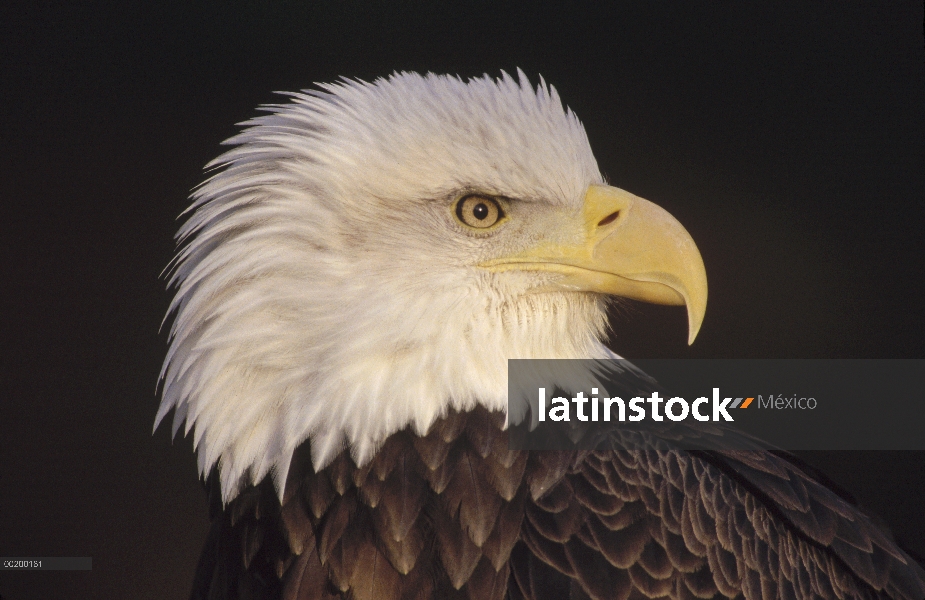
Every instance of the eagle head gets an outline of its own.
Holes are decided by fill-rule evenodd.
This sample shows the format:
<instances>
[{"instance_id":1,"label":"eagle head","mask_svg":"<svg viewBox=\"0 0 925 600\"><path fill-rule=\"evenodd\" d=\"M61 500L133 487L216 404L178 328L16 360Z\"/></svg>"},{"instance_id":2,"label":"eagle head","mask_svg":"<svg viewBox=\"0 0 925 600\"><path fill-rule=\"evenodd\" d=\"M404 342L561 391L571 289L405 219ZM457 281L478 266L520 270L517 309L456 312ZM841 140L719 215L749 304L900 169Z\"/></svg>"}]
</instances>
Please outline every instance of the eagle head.
<instances>
[{"instance_id":1,"label":"eagle head","mask_svg":"<svg viewBox=\"0 0 925 600\"><path fill-rule=\"evenodd\" d=\"M157 422L174 408L173 430L192 430L202 475L217 465L226 502L243 486L271 474L281 494L294 449L309 439L315 467L320 469L347 447L357 465L365 464L388 435L409 426L422 436L434 420L452 408L462 411L478 406L506 410L508 358L615 358L602 341L609 295L687 306L692 341L703 319L707 294L705 271L699 252L685 229L662 208L604 183L581 122L543 81L535 89L520 71L518 77L472 79L403 73L369 83L346 80L289 96L290 102L270 106L227 143L233 148L208 165L216 172L194 192L169 283L176 288L169 350L161 374L163 396Z\"/></svg>"}]
</instances>

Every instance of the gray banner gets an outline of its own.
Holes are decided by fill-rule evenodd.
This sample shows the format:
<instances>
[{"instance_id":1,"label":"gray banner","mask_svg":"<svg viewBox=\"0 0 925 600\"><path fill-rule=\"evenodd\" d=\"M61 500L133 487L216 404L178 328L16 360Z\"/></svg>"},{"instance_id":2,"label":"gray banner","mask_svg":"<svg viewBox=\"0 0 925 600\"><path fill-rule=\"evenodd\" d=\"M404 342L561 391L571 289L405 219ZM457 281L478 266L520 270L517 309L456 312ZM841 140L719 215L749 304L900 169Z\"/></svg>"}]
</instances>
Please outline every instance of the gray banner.
<instances>
[{"instance_id":1,"label":"gray banner","mask_svg":"<svg viewBox=\"0 0 925 600\"><path fill-rule=\"evenodd\" d=\"M635 432L660 436L684 447L724 449L776 448L790 450L925 450L925 359L891 360L781 359L773 360L723 359L603 361L509 360L509 410L513 448L560 449L593 445L609 432Z\"/></svg>"}]
</instances>

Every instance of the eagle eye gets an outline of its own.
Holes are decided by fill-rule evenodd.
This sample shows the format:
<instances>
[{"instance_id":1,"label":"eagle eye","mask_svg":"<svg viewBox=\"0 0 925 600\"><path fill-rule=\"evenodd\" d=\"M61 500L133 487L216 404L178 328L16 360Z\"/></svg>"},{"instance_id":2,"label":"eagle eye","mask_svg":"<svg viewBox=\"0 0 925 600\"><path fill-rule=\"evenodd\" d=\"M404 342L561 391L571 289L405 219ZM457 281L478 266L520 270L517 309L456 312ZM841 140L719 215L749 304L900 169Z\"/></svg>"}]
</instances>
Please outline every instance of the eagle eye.
<instances>
[{"instance_id":1,"label":"eagle eye","mask_svg":"<svg viewBox=\"0 0 925 600\"><path fill-rule=\"evenodd\" d=\"M463 198L459 200L456 206L456 214L459 220L464 224L470 227L480 229L488 228L496 224L504 215L500 205L495 199L483 196L471 195Z\"/></svg>"}]
</instances>

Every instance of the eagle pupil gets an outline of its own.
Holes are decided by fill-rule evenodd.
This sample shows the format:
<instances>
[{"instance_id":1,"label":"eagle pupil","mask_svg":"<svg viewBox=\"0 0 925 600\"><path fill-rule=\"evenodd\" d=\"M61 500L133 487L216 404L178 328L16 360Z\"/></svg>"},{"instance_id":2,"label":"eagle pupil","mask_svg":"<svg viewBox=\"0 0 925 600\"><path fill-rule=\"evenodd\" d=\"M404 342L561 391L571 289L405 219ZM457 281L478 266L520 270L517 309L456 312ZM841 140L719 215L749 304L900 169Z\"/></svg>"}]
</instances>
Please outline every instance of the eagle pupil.
<instances>
[{"instance_id":1,"label":"eagle pupil","mask_svg":"<svg viewBox=\"0 0 925 600\"><path fill-rule=\"evenodd\" d=\"M479 220L483 220L488 217L489 210L487 206L483 203L478 203L473 209L473 216Z\"/></svg>"}]
</instances>

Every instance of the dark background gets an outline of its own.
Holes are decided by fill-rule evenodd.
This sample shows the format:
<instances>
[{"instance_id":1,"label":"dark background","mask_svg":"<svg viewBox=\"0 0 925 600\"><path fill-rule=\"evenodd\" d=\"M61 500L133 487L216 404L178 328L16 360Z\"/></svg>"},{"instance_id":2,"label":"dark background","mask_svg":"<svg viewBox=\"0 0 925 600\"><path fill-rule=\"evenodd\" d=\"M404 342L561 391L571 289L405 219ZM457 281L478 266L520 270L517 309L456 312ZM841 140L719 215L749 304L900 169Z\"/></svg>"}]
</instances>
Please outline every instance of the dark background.
<instances>
[{"instance_id":1,"label":"dark background","mask_svg":"<svg viewBox=\"0 0 925 600\"><path fill-rule=\"evenodd\" d=\"M925 358L923 203L925 199L925 79L921 1L872 2L666 3L661 2L514 4L498 1L452 6L444 2L150 2L0 3L0 271L0 555L93 556L92 572L0 573L2 598L185 598L207 526L207 510L188 439L171 443L164 428L151 436L157 375L166 339L157 329L170 299L158 274L172 255L176 219L204 166L260 103L279 101L272 91L298 89L342 76L371 79L398 69L476 75L521 67L533 78L542 73L583 120L601 167L612 183L663 205L689 229L701 249L710 278L710 303L699 339L688 349L683 309L626 304L615 313L613 347L628 357ZM871 510L882 515L906 545L925 555L925 453L843 452L806 455Z\"/></svg>"}]
</instances>

